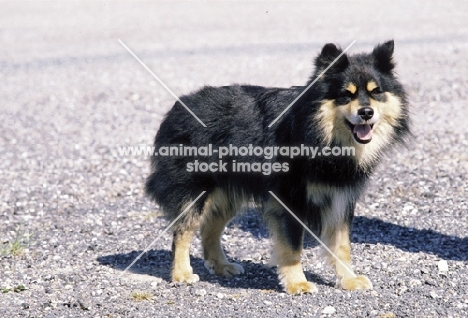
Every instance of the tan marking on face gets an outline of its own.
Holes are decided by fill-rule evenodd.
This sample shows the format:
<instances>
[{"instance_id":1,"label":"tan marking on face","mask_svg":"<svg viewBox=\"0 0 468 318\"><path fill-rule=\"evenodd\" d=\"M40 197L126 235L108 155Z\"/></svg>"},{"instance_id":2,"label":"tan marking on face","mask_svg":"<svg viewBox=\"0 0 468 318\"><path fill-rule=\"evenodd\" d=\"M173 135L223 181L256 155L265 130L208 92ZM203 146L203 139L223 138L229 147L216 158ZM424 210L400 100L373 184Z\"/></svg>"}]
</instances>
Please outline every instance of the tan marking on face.
<instances>
[{"instance_id":1,"label":"tan marking on face","mask_svg":"<svg viewBox=\"0 0 468 318\"><path fill-rule=\"evenodd\" d=\"M329 146L334 141L343 145L353 145L353 136L349 133L349 129L346 125L344 119L344 112L350 112L349 107L350 109L352 103L348 104L349 105L335 106L334 100L325 100L320 107L315 119L318 123L325 143Z\"/></svg>"},{"instance_id":2,"label":"tan marking on face","mask_svg":"<svg viewBox=\"0 0 468 318\"><path fill-rule=\"evenodd\" d=\"M368 92L372 92L374 89L378 87L378 85L373 81L369 81L366 86L366 88Z\"/></svg>"},{"instance_id":3,"label":"tan marking on face","mask_svg":"<svg viewBox=\"0 0 468 318\"><path fill-rule=\"evenodd\" d=\"M345 105L335 106L334 100L324 100L319 110L314 119L318 124L325 142L328 146L333 142L341 144L343 146L350 146L355 148L355 158L362 167L368 166L379 154L384 147L387 147L394 129L397 124L398 120L401 116L402 108L401 100L396 96L388 92L385 93L387 100L385 103L370 99L370 107L373 108L375 115L379 115L379 121L374 124L372 141L367 144L360 144L355 141L353 135L345 121L346 115L356 114L360 106L358 101L354 100Z\"/></svg>"},{"instance_id":4,"label":"tan marking on face","mask_svg":"<svg viewBox=\"0 0 468 318\"><path fill-rule=\"evenodd\" d=\"M356 155L361 165L366 166L375 159L384 148L388 146L395 127L401 115L402 109L402 105L400 99L396 96L388 92L386 94L387 102L381 102L370 99L371 103L370 107L374 109L374 113L380 116L379 121L374 124L372 141L362 147L356 148Z\"/></svg>"},{"instance_id":5,"label":"tan marking on face","mask_svg":"<svg viewBox=\"0 0 468 318\"><path fill-rule=\"evenodd\" d=\"M321 104L315 119L319 125L324 141L328 146L333 140L334 123L337 116L335 106L333 100L326 100Z\"/></svg>"},{"instance_id":6,"label":"tan marking on face","mask_svg":"<svg viewBox=\"0 0 468 318\"><path fill-rule=\"evenodd\" d=\"M346 90L348 90L351 94L355 94L357 90L357 86L355 84L351 83L347 86Z\"/></svg>"}]
</instances>

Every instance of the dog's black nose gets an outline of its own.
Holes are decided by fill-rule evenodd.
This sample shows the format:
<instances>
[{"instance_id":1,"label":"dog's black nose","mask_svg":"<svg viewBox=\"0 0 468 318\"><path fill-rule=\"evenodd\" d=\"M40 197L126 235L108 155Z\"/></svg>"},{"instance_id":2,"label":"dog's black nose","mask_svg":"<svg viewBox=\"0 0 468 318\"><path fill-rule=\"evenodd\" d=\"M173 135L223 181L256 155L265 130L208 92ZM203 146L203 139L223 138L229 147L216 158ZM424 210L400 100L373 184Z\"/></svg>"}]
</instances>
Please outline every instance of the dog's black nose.
<instances>
[{"instance_id":1,"label":"dog's black nose","mask_svg":"<svg viewBox=\"0 0 468 318\"><path fill-rule=\"evenodd\" d=\"M362 119L367 121L368 120L372 118L374 113L373 109L369 107L363 107L358 110L358 114Z\"/></svg>"}]
</instances>

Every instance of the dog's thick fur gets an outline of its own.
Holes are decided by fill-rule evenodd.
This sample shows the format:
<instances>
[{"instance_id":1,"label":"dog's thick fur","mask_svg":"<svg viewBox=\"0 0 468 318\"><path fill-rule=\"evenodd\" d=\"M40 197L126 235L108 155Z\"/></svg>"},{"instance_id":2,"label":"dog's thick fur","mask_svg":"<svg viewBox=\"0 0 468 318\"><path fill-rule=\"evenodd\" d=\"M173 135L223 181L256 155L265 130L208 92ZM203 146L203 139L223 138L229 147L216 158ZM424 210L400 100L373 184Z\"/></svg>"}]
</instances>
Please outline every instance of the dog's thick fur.
<instances>
[{"instance_id":1,"label":"dog's thick fur","mask_svg":"<svg viewBox=\"0 0 468 318\"><path fill-rule=\"evenodd\" d=\"M267 191L272 191L302 220L316 232L341 262L328 254L329 261L334 266L340 287L348 290L373 288L367 277L354 275L351 270L350 249L350 233L356 202L364 190L366 182L385 152L404 141L409 132L408 104L405 91L393 72L393 40L375 47L371 54L343 55L271 128L267 127L308 85L343 52L333 44L326 44L315 61L315 72L306 86L288 88L270 88L251 86L206 87L181 99L208 127L204 127L177 101L162 123L155 139L156 149L166 146L205 146L212 144L214 149L231 144L237 146L289 146L304 145L320 147L355 146L355 156L325 156L293 158L278 156L270 160L254 156L223 158L245 162L277 162L288 165L289 170L266 175L260 172L243 173L235 172L187 172L187 164L197 158L178 156L152 156L152 172L146 183L146 193L159 204L170 219L174 219L203 191L207 191L174 226L172 280L181 282L194 283L200 278L193 272L189 260L190 241L195 231L200 227L206 269L212 273L227 276L244 273L242 266L228 261L221 246L220 239L225 226L236 214L244 202L253 200L261 206L269 226L274 244L272 260L276 263L281 284L289 294L317 291L316 287L306 280L301 264L304 229ZM218 158L214 156L198 158L206 162L217 162Z\"/></svg>"}]
</instances>

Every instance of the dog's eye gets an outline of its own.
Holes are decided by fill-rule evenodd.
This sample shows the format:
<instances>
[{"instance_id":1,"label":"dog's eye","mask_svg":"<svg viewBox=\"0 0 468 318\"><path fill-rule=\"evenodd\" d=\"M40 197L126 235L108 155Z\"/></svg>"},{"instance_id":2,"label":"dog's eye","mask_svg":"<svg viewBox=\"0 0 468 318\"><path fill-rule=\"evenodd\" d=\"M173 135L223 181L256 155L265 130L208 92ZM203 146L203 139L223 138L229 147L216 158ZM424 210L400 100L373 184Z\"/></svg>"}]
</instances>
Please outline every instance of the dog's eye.
<instances>
[{"instance_id":1,"label":"dog's eye","mask_svg":"<svg viewBox=\"0 0 468 318\"><path fill-rule=\"evenodd\" d=\"M347 94L341 94L343 95L335 99L335 104L338 105L344 105L350 103L352 99L352 97Z\"/></svg>"},{"instance_id":2,"label":"dog's eye","mask_svg":"<svg viewBox=\"0 0 468 318\"><path fill-rule=\"evenodd\" d=\"M381 94L382 93L382 89L381 91L380 87L375 87L371 92L372 96L373 95Z\"/></svg>"},{"instance_id":3,"label":"dog's eye","mask_svg":"<svg viewBox=\"0 0 468 318\"><path fill-rule=\"evenodd\" d=\"M354 93L348 90L344 90L346 91L342 94L343 96L343 97L351 99L355 97L356 93Z\"/></svg>"}]
</instances>

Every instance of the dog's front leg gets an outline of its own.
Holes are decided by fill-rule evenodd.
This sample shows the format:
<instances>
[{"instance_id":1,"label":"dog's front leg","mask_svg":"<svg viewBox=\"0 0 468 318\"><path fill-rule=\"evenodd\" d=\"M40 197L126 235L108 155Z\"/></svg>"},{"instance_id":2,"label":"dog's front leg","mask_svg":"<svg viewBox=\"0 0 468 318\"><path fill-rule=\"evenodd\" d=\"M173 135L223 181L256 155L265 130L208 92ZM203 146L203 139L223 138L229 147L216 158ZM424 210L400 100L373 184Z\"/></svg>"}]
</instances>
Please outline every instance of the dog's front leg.
<instances>
[{"instance_id":1,"label":"dog's front leg","mask_svg":"<svg viewBox=\"0 0 468 318\"><path fill-rule=\"evenodd\" d=\"M303 243L304 230L302 226L288 214L285 210L282 214L276 213L268 216L270 229L274 245L272 259L270 263L273 265L278 265L278 274L280 282L283 286L288 294L312 293L317 291L316 286L312 283L307 281L302 268L301 261L301 255Z\"/></svg>"},{"instance_id":2,"label":"dog's front leg","mask_svg":"<svg viewBox=\"0 0 468 318\"><path fill-rule=\"evenodd\" d=\"M328 223L322 230L322 239L333 254L328 251L326 253L330 262L335 269L337 280L337 285L338 285L347 290L364 289L372 289L372 284L366 276L362 275L355 275L351 267L351 251L350 232L352 217L350 216L348 221L343 220L342 222L332 224Z\"/></svg>"}]
</instances>

